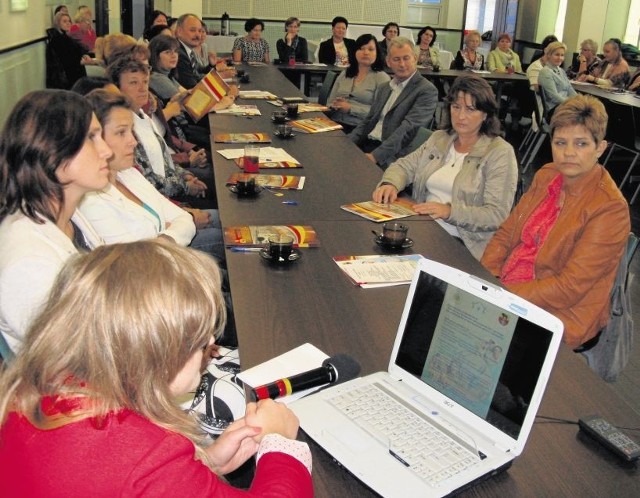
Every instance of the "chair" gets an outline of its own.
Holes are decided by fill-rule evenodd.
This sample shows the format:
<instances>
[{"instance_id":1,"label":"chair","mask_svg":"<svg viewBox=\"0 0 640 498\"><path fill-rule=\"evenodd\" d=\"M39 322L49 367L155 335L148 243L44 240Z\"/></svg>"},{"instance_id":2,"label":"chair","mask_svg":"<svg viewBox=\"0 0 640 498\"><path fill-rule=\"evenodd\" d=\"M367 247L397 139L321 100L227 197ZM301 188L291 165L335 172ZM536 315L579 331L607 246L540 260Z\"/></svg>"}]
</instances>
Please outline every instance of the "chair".
<instances>
[{"instance_id":1,"label":"chair","mask_svg":"<svg viewBox=\"0 0 640 498\"><path fill-rule=\"evenodd\" d=\"M411 142L409 146L409 150L407 153L407 155L413 152L419 148L424 142L426 142L433 132L431 129L424 127L419 127L415 137Z\"/></svg>"},{"instance_id":2,"label":"chair","mask_svg":"<svg viewBox=\"0 0 640 498\"><path fill-rule=\"evenodd\" d=\"M549 135L550 138L550 126L546 118L547 114L545 111L545 107L544 100L541 95L543 107L543 113L541 113L538 104L534 105L534 116L537 127L537 131L534 131L534 135L530 137L530 141L522 157L521 163L522 167L522 174L526 173L533 162L540 149ZM529 91L535 96L533 90ZM541 88L538 89L543 91Z\"/></svg>"},{"instance_id":3,"label":"chair","mask_svg":"<svg viewBox=\"0 0 640 498\"><path fill-rule=\"evenodd\" d=\"M4 363L8 363L14 358L14 354L6 341L4 335L0 332L0 356Z\"/></svg>"},{"instance_id":4,"label":"chair","mask_svg":"<svg viewBox=\"0 0 640 498\"><path fill-rule=\"evenodd\" d=\"M328 71L323 81L318 97L318 103L321 105L327 105L327 101L330 94L332 88L339 73L332 71Z\"/></svg>"}]
</instances>

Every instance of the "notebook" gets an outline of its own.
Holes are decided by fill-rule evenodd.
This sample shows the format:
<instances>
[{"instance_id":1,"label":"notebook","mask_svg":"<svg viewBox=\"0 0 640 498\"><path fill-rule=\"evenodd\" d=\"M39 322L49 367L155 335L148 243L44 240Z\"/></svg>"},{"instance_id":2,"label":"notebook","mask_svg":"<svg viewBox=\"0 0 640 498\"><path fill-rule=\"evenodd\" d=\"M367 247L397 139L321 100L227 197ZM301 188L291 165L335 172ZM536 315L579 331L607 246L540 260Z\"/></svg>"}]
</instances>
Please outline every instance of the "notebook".
<instances>
[{"instance_id":1,"label":"notebook","mask_svg":"<svg viewBox=\"0 0 640 498\"><path fill-rule=\"evenodd\" d=\"M522 452L541 401L562 337L563 325L557 318L501 288L464 272L424 258L419 263L412 281L396 336L387 372L379 372L326 389L289 405L299 418L301 428L343 466L372 489L385 497L443 496L467 487L504 469ZM375 421L379 411L392 411L387 420ZM408 445L401 428L404 423L410 424ZM373 406L357 405L372 400Z\"/></svg>"}]
</instances>

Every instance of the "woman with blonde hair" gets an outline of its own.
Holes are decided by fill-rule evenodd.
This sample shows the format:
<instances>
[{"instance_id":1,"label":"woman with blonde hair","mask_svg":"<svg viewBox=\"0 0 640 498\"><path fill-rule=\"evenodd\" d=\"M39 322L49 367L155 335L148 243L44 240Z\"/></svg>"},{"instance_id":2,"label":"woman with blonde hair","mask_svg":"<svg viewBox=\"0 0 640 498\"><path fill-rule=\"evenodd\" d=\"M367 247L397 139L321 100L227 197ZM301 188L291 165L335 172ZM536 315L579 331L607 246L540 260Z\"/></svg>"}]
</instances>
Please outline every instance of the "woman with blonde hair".
<instances>
[{"instance_id":1,"label":"woman with blonde hair","mask_svg":"<svg viewBox=\"0 0 640 498\"><path fill-rule=\"evenodd\" d=\"M0 379L0 477L3 483L3 497L50 496L54 489L66 497L103 496L180 496L188 490L189 496L274 496L309 497L313 494L310 473L311 456L307 444L295 441L298 427L297 417L286 407L270 400L247 404L245 417L232 424L214 443L208 445L193 416L181 410L174 400L198 386L204 350L211 345L225 322L224 304L220 288L220 274L215 261L201 253L159 240L104 246L88 254L72 258L61 272L53 288L49 302L28 332L26 347L8 367ZM236 490L217 477L235 469L257 453L257 473L252 487L247 491Z\"/></svg>"},{"instance_id":2,"label":"woman with blonde hair","mask_svg":"<svg viewBox=\"0 0 640 498\"><path fill-rule=\"evenodd\" d=\"M544 97L544 102L551 111L566 99L576 95L576 91L573 88L562 66L565 57L566 45L561 42L556 41L549 44L545 49L544 55L546 63L538 75L538 86L542 90Z\"/></svg>"},{"instance_id":3,"label":"woman with blonde hair","mask_svg":"<svg viewBox=\"0 0 640 498\"><path fill-rule=\"evenodd\" d=\"M465 47L457 52L453 65L453 69L460 70L484 70L484 57L478 50L478 48L481 44L481 34L475 30L471 30L465 35L464 40Z\"/></svg>"}]
</instances>

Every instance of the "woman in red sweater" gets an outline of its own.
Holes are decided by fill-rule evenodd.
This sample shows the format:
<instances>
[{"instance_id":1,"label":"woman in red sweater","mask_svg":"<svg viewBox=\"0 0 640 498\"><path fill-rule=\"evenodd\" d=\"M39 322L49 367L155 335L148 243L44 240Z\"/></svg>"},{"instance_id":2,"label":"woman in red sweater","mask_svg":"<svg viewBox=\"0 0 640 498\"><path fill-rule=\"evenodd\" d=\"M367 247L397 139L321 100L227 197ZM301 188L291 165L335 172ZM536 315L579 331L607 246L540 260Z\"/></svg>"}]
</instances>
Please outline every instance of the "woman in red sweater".
<instances>
[{"instance_id":1,"label":"woman in red sweater","mask_svg":"<svg viewBox=\"0 0 640 498\"><path fill-rule=\"evenodd\" d=\"M309 497L313 495L310 473L311 458L307 445L296 440L298 420L286 406L271 401L248 404L245 417L233 423L214 443L208 445L194 418L180 409L175 399L197 387L205 349L212 345L225 320L225 307L220 288L220 274L215 262L205 254L157 240L105 246L71 259L59 275L47 305L31 327L24 348L0 378L0 476L3 497L170 496L248 496ZM218 477L235 469L256 454L257 472L249 491L235 489Z\"/></svg>"}]
</instances>

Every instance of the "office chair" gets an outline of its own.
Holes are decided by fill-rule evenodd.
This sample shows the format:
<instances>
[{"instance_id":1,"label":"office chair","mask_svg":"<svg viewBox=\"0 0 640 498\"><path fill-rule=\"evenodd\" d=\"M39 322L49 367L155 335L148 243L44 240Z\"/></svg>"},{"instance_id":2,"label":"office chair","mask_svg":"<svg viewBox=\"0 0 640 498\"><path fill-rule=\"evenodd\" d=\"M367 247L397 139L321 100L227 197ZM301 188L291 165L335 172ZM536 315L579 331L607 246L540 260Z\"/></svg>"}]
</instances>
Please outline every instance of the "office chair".
<instances>
[{"instance_id":1,"label":"office chair","mask_svg":"<svg viewBox=\"0 0 640 498\"><path fill-rule=\"evenodd\" d=\"M332 88L339 73L332 71L328 71L323 81L319 94L318 99L318 103L321 105L327 105L327 101L330 94Z\"/></svg>"}]
</instances>

